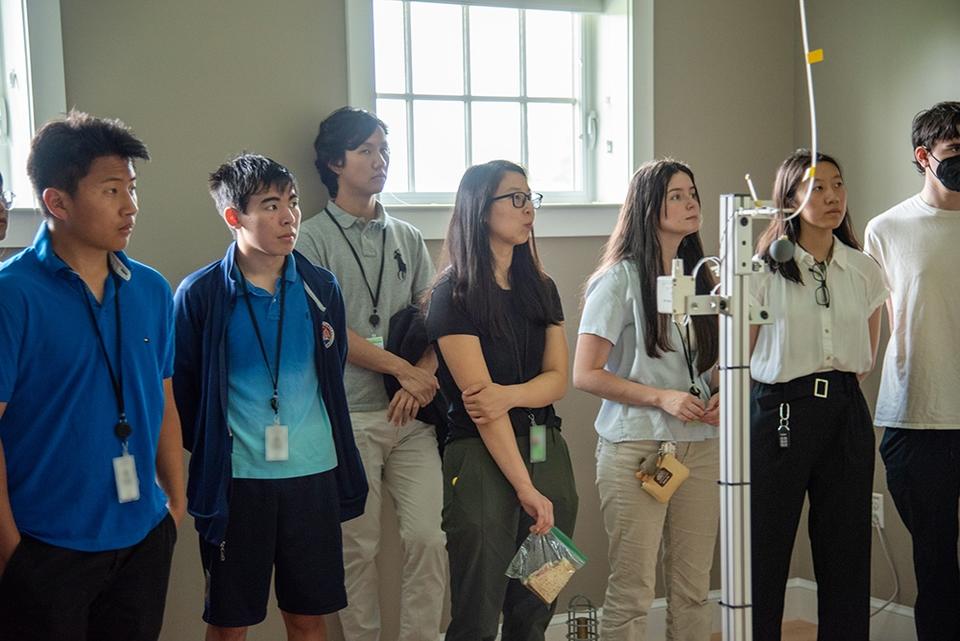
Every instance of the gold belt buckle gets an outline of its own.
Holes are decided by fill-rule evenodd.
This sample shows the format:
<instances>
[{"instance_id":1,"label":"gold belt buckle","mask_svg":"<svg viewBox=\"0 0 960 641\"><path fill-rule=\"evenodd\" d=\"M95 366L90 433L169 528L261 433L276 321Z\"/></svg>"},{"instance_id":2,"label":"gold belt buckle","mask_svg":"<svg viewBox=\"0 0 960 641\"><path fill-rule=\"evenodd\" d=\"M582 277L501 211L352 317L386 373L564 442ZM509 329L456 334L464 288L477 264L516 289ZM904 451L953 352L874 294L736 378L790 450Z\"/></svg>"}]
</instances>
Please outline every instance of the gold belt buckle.
<instances>
[{"instance_id":1,"label":"gold belt buckle","mask_svg":"<svg viewBox=\"0 0 960 641\"><path fill-rule=\"evenodd\" d=\"M827 379L819 378L815 378L814 385L814 396L818 398L827 398L828 396L829 381Z\"/></svg>"}]
</instances>

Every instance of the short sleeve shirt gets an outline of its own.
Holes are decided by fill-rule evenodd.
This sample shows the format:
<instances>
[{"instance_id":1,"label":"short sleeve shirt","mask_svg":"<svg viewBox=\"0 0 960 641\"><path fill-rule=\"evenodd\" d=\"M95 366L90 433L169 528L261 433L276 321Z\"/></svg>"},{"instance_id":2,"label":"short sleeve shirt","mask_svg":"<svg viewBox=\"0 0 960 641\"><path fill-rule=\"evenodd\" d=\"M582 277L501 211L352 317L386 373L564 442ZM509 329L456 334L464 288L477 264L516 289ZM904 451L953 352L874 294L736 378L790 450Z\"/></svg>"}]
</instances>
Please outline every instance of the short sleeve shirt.
<instances>
[{"instance_id":1,"label":"short sleeve shirt","mask_svg":"<svg viewBox=\"0 0 960 641\"><path fill-rule=\"evenodd\" d=\"M369 221L353 216L331 201L325 209L302 224L296 248L313 263L334 273L342 287L348 327L365 339L377 335L387 345L389 324L392 315L412 304L417 304L432 282L435 270L421 233L410 224L389 216L378 202L376 216ZM350 412L374 411L384 409L389 405L382 374L356 366L348 362L345 369L344 381ZM376 294L381 262L383 255L383 278L377 309L379 323L375 326L369 322L374 311L371 290ZM359 268L357 256L364 267Z\"/></svg>"},{"instance_id":2,"label":"short sleeve shirt","mask_svg":"<svg viewBox=\"0 0 960 641\"><path fill-rule=\"evenodd\" d=\"M453 300L453 281L444 277L433 290L426 319L429 340L434 344L441 337L449 335L470 335L478 337L486 364L493 383L511 385L527 382L542 373L547 326L533 321L525 315L517 294L512 290L499 290L500 303L506 315L507 332L501 336L480 328L468 312ZM449 404L448 417L450 423L449 440L467 437L479 437L479 431L467 413L458 387L441 352L437 347L439 363L438 376L441 391ZM542 408L512 408L509 414L516 436L528 436L531 422L527 409L531 411L536 424L557 424L554 408L550 405ZM559 294L553 280L546 281L553 316L562 321L562 309Z\"/></svg>"},{"instance_id":3,"label":"short sleeve shirt","mask_svg":"<svg viewBox=\"0 0 960 641\"><path fill-rule=\"evenodd\" d=\"M623 379L658 388L685 391L691 387L689 371L682 349L680 331L672 325L669 339L672 349L656 357L648 356L645 347L645 323L639 276L635 264L625 260L614 265L590 282L587 289L579 333L600 336L613 345L604 369ZM603 398L595 424L598 434L606 440L616 442L643 440L682 441L697 441L718 437L717 427L697 422L686 423L657 407L633 406ZM710 390L710 370L697 375L699 388L705 392ZM696 362L695 350L690 357Z\"/></svg>"},{"instance_id":4,"label":"short sleeve shirt","mask_svg":"<svg viewBox=\"0 0 960 641\"><path fill-rule=\"evenodd\" d=\"M871 220L866 229L865 250L878 261L886 275L893 311L891 334L885 353L874 422L880 426L923 429L960 429L960 360L956 356L957 335L960 330L960 289L957 285L956 266L956 250L960 243L960 211L941 210L926 204L917 194Z\"/></svg>"},{"instance_id":5,"label":"short sleeve shirt","mask_svg":"<svg viewBox=\"0 0 960 641\"><path fill-rule=\"evenodd\" d=\"M231 313L228 332L228 396L227 421L233 433L232 472L234 478L278 479L299 477L324 472L337 466L337 458L330 420L323 402L315 362L315 337L303 281L297 271L294 259L289 257L283 275L286 293L282 294L279 278L272 294L247 281L251 306L271 369L267 368L241 287L237 287L237 298ZM266 427L273 424L275 417L269 402L273 393L273 376L276 372L276 346L281 317L280 311L281 297L284 306L278 390L279 414L276 418L287 427L289 455L286 461L266 461ZM239 281L239 270L234 266L233 280Z\"/></svg>"},{"instance_id":6,"label":"short sleeve shirt","mask_svg":"<svg viewBox=\"0 0 960 641\"><path fill-rule=\"evenodd\" d=\"M53 250L50 234L43 224L33 244L0 266L0 402L8 403L0 422L0 434L5 452L8 487L13 514L20 531L51 545L82 551L103 551L128 547L141 541L166 515L166 497L156 481L156 452L165 404L163 380L172 376L174 344L172 293L168 284L158 272L119 253L109 256L110 271L101 302L96 300L84 282ZM102 334L104 346L114 368L121 357L126 417L133 430L127 445L135 459L141 499L121 504L118 500L112 460L123 452L114 428L118 420L118 407L107 365L94 328L94 319ZM117 354L116 304L119 299L122 343Z\"/></svg>"},{"instance_id":7,"label":"short sleeve shirt","mask_svg":"<svg viewBox=\"0 0 960 641\"><path fill-rule=\"evenodd\" d=\"M832 259L827 267L826 282L829 293L829 307L817 303L816 292L818 284L810 270L814 267L814 258L797 244L794 255L804 282L800 284L786 279L774 272L768 272L756 278L756 288L751 294L755 301L766 305L774 323L759 326L757 341L751 360L751 375L755 380L766 383L782 383L820 371L835 370L860 374L868 372L873 364L868 319L886 299L888 292L881 269L873 258L835 239Z\"/></svg>"}]
</instances>

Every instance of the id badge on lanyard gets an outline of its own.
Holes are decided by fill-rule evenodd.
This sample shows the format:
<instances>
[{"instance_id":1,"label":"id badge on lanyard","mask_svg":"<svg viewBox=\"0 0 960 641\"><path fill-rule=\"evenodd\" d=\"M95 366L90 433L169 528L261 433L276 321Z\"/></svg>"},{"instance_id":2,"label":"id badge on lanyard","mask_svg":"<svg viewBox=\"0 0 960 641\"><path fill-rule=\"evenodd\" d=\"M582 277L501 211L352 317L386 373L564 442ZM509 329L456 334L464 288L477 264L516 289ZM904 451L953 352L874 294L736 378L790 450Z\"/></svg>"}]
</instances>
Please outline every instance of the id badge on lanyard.
<instances>
[{"instance_id":1,"label":"id badge on lanyard","mask_svg":"<svg viewBox=\"0 0 960 641\"><path fill-rule=\"evenodd\" d=\"M113 458L113 465L118 498L120 503L136 502L140 498L139 483L134 456L129 453L126 444L124 444L123 455Z\"/></svg>"},{"instance_id":2,"label":"id badge on lanyard","mask_svg":"<svg viewBox=\"0 0 960 641\"><path fill-rule=\"evenodd\" d=\"M529 436L530 446L530 463L541 463L546 461L547 457L547 450L546 429L545 425L536 423L532 412L528 412L528 416L530 420Z\"/></svg>"}]
</instances>

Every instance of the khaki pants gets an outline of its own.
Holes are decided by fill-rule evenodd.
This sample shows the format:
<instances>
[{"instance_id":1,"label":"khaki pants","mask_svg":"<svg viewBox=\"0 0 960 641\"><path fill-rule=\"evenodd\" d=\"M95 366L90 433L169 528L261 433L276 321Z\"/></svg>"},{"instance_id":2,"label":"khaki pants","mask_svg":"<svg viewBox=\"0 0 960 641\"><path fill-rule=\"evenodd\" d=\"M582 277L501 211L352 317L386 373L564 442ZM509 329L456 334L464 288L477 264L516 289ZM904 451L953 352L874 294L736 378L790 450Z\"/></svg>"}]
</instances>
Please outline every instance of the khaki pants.
<instances>
[{"instance_id":1,"label":"khaki pants","mask_svg":"<svg viewBox=\"0 0 960 641\"><path fill-rule=\"evenodd\" d=\"M384 488L388 492L395 505L403 548L400 630L399 639L403 641L436 641L439 631L446 584L445 538L441 529L442 485L441 465L434 427L416 420L399 429L390 424L383 411L350 413L356 441L368 479L369 489L364 515L343 524L343 549L348 607L338 613L347 641L380 641L379 579L376 563L381 531L381 508Z\"/></svg>"},{"instance_id":2,"label":"khaki pants","mask_svg":"<svg viewBox=\"0 0 960 641\"><path fill-rule=\"evenodd\" d=\"M597 480L605 529L609 540L609 561L611 569L603 609L601 636L604 641L644 641L646 637L646 616L655 593L656 571L662 543L663 572L667 597L666 641L708 641L711 633L711 616L707 598L719 516L719 444L718 439L677 444L677 456L692 472L667 504L661 504L643 490L635 476L641 458L655 455L659 444L655 441L633 441L614 443L601 438L597 450Z\"/></svg>"}]
</instances>

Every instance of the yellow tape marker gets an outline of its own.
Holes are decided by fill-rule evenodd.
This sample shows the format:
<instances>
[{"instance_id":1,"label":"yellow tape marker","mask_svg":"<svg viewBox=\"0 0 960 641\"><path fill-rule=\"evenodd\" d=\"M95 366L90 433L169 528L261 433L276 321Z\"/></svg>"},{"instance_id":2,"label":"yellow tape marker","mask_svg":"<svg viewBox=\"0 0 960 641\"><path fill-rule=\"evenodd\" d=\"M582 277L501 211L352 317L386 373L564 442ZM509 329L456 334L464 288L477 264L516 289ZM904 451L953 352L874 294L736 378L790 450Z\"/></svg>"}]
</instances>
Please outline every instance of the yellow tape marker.
<instances>
[{"instance_id":1,"label":"yellow tape marker","mask_svg":"<svg viewBox=\"0 0 960 641\"><path fill-rule=\"evenodd\" d=\"M815 166L811 166L807 168L803 181L805 181L814 177L815 175Z\"/></svg>"},{"instance_id":2,"label":"yellow tape marker","mask_svg":"<svg viewBox=\"0 0 960 641\"><path fill-rule=\"evenodd\" d=\"M457 484L459 476L455 477L453 477L451 482L452 486L455 486Z\"/></svg>"},{"instance_id":3,"label":"yellow tape marker","mask_svg":"<svg viewBox=\"0 0 960 641\"><path fill-rule=\"evenodd\" d=\"M818 63L823 61L824 57L824 53L822 48L812 51L807 54L807 60L808 64L813 64Z\"/></svg>"}]
</instances>

